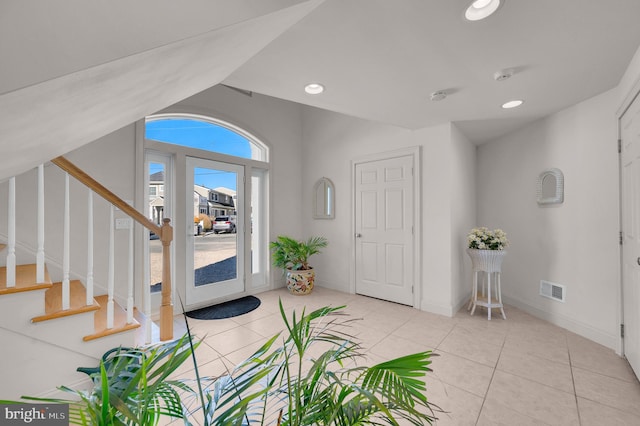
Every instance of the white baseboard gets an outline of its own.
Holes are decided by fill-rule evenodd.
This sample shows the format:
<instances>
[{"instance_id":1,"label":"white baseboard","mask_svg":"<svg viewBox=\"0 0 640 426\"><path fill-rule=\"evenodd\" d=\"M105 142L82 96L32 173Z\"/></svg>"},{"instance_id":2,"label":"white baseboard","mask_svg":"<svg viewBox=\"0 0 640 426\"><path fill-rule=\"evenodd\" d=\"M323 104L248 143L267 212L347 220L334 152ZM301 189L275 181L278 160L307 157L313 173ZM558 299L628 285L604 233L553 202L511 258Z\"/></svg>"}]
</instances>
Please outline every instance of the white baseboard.
<instances>
[{"instance_id":1,"label":"white baseboard","mask_svg":"<svg viewBox=\"0 0 640 426\"><path fill-rule=\"evenodd\" d=\"M546 311L531 305L519 299L503 296L504 302L528 313L534 316L549 322L609 348L620 354L619 341L619 336L597 329L590 325L584 323L573 318L560 314Z\"/></svg>"},{"instance_id":2,"label":"white baseboard","mask_svg":"<svg viewBox=\"0 0 640 426\"><path fill-rule=\"evenodd\" d=\"M432 313L449 317L453 317L455 312L450 305L446 305L430 303L421 303L420 310Z\"/></svg>"},{"instance_id":3,"label":"white baseboard","mask_svg":"<svg viewBox=\"0 0 640 426\"><path fill-rule=\"evenodd\" d=\"M317 286L331 290L338 291L345 293L350 293L348 286L348 284L346 285L341 285L337 284L333 281L329 281L317 280L316 278L315 285L318 285Z\"/></svg>"}]
</instances>

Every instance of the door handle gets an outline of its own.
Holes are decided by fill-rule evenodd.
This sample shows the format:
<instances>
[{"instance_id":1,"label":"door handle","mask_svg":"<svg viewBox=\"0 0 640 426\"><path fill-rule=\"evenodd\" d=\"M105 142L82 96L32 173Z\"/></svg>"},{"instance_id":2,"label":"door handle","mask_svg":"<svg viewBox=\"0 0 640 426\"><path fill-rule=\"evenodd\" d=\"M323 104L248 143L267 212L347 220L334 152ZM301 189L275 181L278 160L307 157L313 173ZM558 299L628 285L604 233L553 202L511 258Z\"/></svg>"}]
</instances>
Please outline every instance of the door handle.
<instances>
[{"instance_id":1,"label":"door handle","mask_svg":"<svg viewBox=\"0 0 640 426\"><path fill-rule=\"evenodd\" d=\"M355 236L356 238L360 238L363 236L359 233L355 233L354 237ZM640 265L640 258L638 260Z\"/></svg>"},{"instance_id":2,"label":"door handle","mask_svg":"<svg viewBox=\"0 0 640 426\"><path fill-rule=\"evenodd\" d=\"M640 257L638 257L637 260L638 265L640 265Z\"/></svg>"}]
</instances>

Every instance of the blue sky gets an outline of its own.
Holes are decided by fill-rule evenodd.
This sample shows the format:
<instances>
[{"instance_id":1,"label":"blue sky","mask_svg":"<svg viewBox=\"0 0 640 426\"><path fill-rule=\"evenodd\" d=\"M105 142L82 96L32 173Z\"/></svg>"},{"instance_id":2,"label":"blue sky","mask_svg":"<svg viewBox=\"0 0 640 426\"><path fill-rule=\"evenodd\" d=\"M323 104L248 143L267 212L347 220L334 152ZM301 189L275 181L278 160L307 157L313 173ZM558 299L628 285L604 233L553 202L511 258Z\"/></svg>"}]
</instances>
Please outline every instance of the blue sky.
<instances>
[{"instance_id":1,"label":"blue sky","mask_svg":"<svg viewBox=\"0 0 640 426\"><path fill-rule=\"evenodd\" d=\"M183 146L191 147L245 158L251 158L250 142L242 136L226 128L207 122L190 119L166 119L146 122L146 138ZM236 190L236 178L235 173L199 168L195 169L194 183L210 188L224 187ZM158 165L151 164L150 174L163 169Z\"/></svg>"}]
</instances>

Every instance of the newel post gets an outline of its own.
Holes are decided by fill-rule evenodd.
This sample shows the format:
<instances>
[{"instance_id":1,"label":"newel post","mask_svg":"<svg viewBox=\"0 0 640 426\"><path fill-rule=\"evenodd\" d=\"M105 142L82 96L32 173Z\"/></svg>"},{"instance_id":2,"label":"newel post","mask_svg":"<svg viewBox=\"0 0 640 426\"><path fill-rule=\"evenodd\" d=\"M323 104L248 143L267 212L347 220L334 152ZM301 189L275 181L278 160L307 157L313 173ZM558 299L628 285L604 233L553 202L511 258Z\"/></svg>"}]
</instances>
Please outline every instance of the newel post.
<instances>
[{"instance_id":1,"label":"newel post","mask_svg":"<svg viewBox=\"0 0 640 426\"><path fill-rule=\"evenodd\" d=\"M160 238L163 249L162 276L162 301L160 311L160 340L165 341L173 338L173 313L172 292L170 262L170 245L173 238L173 230L170 224L170 219L164 217Z\"/></svg>"}]
</instances>

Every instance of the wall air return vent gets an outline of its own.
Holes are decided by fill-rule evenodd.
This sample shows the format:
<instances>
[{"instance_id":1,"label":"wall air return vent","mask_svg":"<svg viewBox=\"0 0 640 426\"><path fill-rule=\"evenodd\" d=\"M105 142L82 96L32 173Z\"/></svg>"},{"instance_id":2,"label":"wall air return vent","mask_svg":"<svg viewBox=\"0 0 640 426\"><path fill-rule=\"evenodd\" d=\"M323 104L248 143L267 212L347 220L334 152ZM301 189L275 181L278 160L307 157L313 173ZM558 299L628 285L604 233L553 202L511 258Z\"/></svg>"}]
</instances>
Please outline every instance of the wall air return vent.
<instances>
[{"instance_id":1,"label":"wall air return vent","mask_svg":"<svg viewBox=\"0 0 640 426\"><path fill-rule=\"evenodd\" d=\"M566 286L558 284L543 280L540 280L540 295L551 299L559 301L564 303L566 298Z\"/></svg>"}]
</instances>

